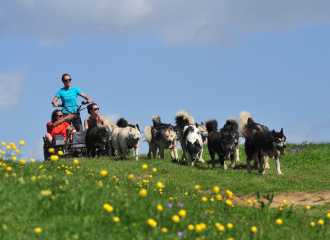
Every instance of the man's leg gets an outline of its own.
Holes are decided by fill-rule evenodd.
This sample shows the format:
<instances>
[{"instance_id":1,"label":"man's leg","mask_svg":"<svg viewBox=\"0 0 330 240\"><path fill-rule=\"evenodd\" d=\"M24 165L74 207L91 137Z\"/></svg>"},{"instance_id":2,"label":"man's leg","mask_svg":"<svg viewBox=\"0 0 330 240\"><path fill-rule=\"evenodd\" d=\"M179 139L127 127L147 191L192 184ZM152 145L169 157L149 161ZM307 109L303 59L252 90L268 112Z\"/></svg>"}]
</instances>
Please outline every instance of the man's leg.
<instances>
[{"instance_id":1,"label":"man's leg","mask_svg":"<svg viewBox=\"0 0 330 240\"><path fill-rule=\"evenodd\" d=\"M52 136L48 133L45 134L46 140L48 147L51 147L52 145L52 138L53 140Z\"/></svg>"}]
</instances>

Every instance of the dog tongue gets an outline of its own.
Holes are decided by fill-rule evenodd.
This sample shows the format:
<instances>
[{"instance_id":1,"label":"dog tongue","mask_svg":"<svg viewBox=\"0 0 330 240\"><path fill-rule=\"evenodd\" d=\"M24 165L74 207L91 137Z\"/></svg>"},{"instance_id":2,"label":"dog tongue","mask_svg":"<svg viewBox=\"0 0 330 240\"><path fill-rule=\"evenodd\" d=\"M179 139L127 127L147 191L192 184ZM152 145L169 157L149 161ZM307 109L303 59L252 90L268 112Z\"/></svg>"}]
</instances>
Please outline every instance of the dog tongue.
<instances>
[{"instance_id":1,"label":"dog tongue","mask_svg":"<svg viewBox=\"0 0 330 240\"><path fill-rule=\"evenodd\" d=\"M280 155L285 155L285 150L283 149L281 150L280 151Z\"/></svg>"},{"instance_id":2,"label":"dog tongue","mask_svg":"<svg viewBox=\"0 0 330 240\"><path fill-rule=\"evenodd\" d=\"M139 143L138 144L137 142L136 147L139 147Z\"/></svg>"},{"instance_id":3,"label":"dog tongue","mask_svg":"<svg viewBox=\"0 0 330 240\"><path fill-rule=\"evenodd\" d=\"M208 140L205 140L205 144L209 143L208 142Z\"/></svg>"},{"instance_id":4,"label":"dog tongue","mask_svg":"<svg viewBox=\"0 0 330 240\"><path fill-rule=\"evenodd\" d=\"M169 148L172 148L173 147L172 142L169 146Z\"/></svg>"},{"instance_id":5,"label":"dog tongue","mask_svg":"<svg viewBox=\"0 0 330 240\"><path fill-rule=\"evenodd\" d=\"M230 152L228 150L225 155L226 158L230 158Z\"/></svg>"},{"instance_id":6,"label":"dog tongue","mask_svg":"<svg viewBox=\"0 0 330 240\"><path fill-rule=\"evenodd\" d=\"M274 158L276 157L272 156L273 159L276 159Z\"/></svg>"}]
</instances>

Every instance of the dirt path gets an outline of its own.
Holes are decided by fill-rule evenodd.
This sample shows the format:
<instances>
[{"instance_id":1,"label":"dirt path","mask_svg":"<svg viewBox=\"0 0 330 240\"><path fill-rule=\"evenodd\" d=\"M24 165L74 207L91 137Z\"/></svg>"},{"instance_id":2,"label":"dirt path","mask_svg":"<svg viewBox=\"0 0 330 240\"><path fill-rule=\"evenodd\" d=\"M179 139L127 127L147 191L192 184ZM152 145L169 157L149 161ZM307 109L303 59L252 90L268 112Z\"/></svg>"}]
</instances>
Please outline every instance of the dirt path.
<instances>
[{"instance_id":1,"label":"dirt path","mask_svg":"<svg viewBox=\"0 0 330 240\"><path fill-rule=\"evenodd\" d=\"M329 209L330 207L330 190L325 191L312 193L299 192L287 193L281 193L275 194L272 204L269 206L274 207L278 207L282 204L284 199L287 201L286 205L291 205L291 202L294 201L296 206L297 205L325 205L323 204L329 205ZM256 195L252 195L254 196L233 196L233 202L240 205L248 205L246 201L250 199L252 201L252 205L254 200L257 200ZM266 195L263 195L263 200L265 203L269 201L266 200Z\"/></svg>"}]
</instances>

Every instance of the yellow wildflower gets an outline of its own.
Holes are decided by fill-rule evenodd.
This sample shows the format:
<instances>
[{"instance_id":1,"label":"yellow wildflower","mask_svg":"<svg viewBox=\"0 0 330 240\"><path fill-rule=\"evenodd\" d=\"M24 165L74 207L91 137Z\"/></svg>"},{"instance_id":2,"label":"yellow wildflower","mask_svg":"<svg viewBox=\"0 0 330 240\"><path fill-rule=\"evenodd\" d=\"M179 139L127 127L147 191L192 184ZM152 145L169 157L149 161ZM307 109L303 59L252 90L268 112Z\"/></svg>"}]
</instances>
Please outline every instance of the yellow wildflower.
<instances>
[{"instance_id":1,"label":"yellow wildflower","mask_svg":"<svg viewBox=\"0 0 330 240\"><path fill-rule=\"evenodd\" d=\"M186 211L182 209L178 212L178 213L180 217L186 217Z\"/></svg>"},{"instance_id":2,"label":"yellow wildflower","mask_svg":"<svg viewBox=\"0 0 330 240\"><path fill-rule=\"evenodd\" d=\"M74 159L73 163L76 165L80 164L79 163L78 159Z\"/></svg>"},{"instance_id":3,"label":"yellow wildflower","mask_svg":"<svg viewBox=\"0 0 330 240\"><path fill-rule=\"evenodd\" d=\"M58 153L58 155L63 156L64 154L62 150L59 150Z\"/></svg>"},{"instance_id":4,"label":"yellow wildflower","mask_svg":"<svg viewBox=\"0 0 330 240\"><path fill-rule=\"evenodd\" d=\"M173 197L169 197L169 200L173 200L174 198Z\"/></svg>"},{"instance_id":5,"label":"yellow wildflower","mask_svg":"<svg viewBox=\"0 0 330 240\"><path fill-rule=\"evenodd\" d=\"M42 231L42 229L40 228L35 228L34 231L36 233L41 233Z\"/></svg>"},{"instance_id":6,"label":"yellow wildflower","mask_svg":"<svg viewBox=\"0 0 330 240\"><path fill-rule=\"evenodd\" d=\"M232 203L228 198L225 203L230 206L232 205Z\"/></svg>"},{"instance_id":7,"label":"yellow wildflower","mask_svg":"<svg viewBox=\"0 0 330 240\"><path fill-rule=\"evenodd\" d=\"M128 179L132 180L134 177L134 175L133 174L129 174L128 177Z\"/></svg>"},{"instance_id":8,"label":"yellow wildflower","mask_svg":"<svg viewBox=\"0 0 330 240\"><path fill-rule=\"evenodd\" d=\"M277 219L276 222L276 224L281 225L283 223L282 219Z\"/></svg>"},{"instance_id":9,"label":"yellow wildflower","mask_svg":"<svg viewBox=\"0 0 330 240\"><path fill-rule=\"evenodd\" d=\"M11 148L10 144L9 146L8 144L6 148L8 149L6 150L8 150L12 149Z\"/></svg>"},{"instance_id":10,"label":"yellow wildflower","mask_svg":"<svg viewBox=\"0 0 330 240\"><path fill-rule=\"evenodd\" d=\"M228 223L227 226L229 229L233 228L233 224L232 223Z\"/></svg>"},{"instance_id":11,"label":"yellow wildflower","mask_svg":"<svg viewBox=\"0 0 330 240\"><path fill-rule=\"evenodd\" d=\"M293 205L296 203L293 201L290 203Z\"/></svg>"},{"instance_id":12,"label":"yellow wildflower","mask_svg":"<svg viewBox=\"0 0 330 240\"><path fill-rule=\"evenodd\" d=\"M330 218L330 213L327 213L327 218Z\"/></svg>"},{"instance_id":13,"label":"yellow wildflower","mask_svg":"<svg viewBox=\"0 0 330 240\"><path fill-rule=\"evenodd\" d=\"M167 228L163 228L160 230L164 233L166 233L168 231Z\"/></svg>"},{"instance_id":14,"label":"yellow wildflower","mask_svg":"<svg viewBox=\"0 0 330 240\"><path fill-rule=\"evenodd\" d=\"M285 200L283 200L284 205L287 201Z\"/></svg>"},{"instance_id":15,"label":"yellow wildflower","mask_svg":"<svg viewBox=\"0 0 330 240\"><path fill-rule=\"evenodd\" d=\"M157 173L157 169L155 168L154 168L151 170L155 173Z\"/></svg>"},{"instance_id":16,"label":"yellow wildflower","mask_svg":"<svg viewBox=\"0 0 330 240\"><path fill-rule=\"evenodd\" d=\"M49 147L48 152L51 153L55 152L55 149L54 148L50 148Z\"/></svg>"},{"instance_id":17,"label":"yellow wildflower","mask_svg":"<svg viewBox=\"0 0 330 240\"><path fill-rule=\"evenodd\" d=\"M60 158L56 155L51 155L50 160L52 161L56 161Z\"/></svg>"},{"instance_id":18,"label":"yellow wildflower","mask_svg":"<svg viewBox=\"0 0 330 240\"><path fill-rule=\"evenodd\" d=\"M103 170L99 173L103 176L107 176L108 174L109 173L105 170Z\"/></svg>"},{"instance_id":19,"label":"yellow wildflower","mask_svg":"<svg viewBox=\"0 0 330 240\"><path fill-rule=\"evenodd\" d=\"M179 216L175 215L172 217L172 220L177 223L181 220L180 219Z\"/></svg>"},{"instance_id":20,"label":"yellow wildflower","mask_svg":"<svg viewBox=\"0 0 330 240\"><path fill-rule=\"evenodd\" d=\"M1 145L4 146L6 145L5 142L2 142Z\"/></svg>"},{"instance_id":21,"label":"yellow wildflower","mask_svg":"<svg viewBox=\"0 0 330 240\"><path fill-rule=\"evenodd\" d=\"M139 195L143 197L147 196L147 190L146 189L142 189L139 191Z\"/></svg>"},{"instance_id":22,"label":"yellow wildflower","mask_svg":"<svg viewBox=\"0 0 330 240\"><path fill-rule=\"evenodd\" d=\"M158 188L164 188L164 185L160 182L158 182L157 185Z\"/></svg>"},{"instance_id":23,"label":"yellow wildflower","mask_svg":"<svg viewBox=\"0 0 330 240\"><path fill-rule=\"evenodd\" d=\"M319 225L323 225L324 224L324 220L320 219L319 218L318 223Z\"/></svg>"},{"instance_id":24,"label":"yellow wildflower","mask_svg":"<svg viewBox=\"0 0 330 240\"><path fill-rule=\"evenodd\" d=\"M210 201L213 202L214 200L214 198L210 198Z\"/></svg>"},{"instance_id":25,"label":"yellow wildflower","mask_svg":"<svg viewBox=\"0 0 330 240\"><path fill-rule=\"evenodd\" d=\"M18 149L15 150L16 153L20 153L20 150Z\"/></svg>"},{"instance_id":26,"label":"yellow wildflower","mask_svg":"<svg viewBox=\"0 0 330 240\"><path fill-rule=\"evenodd\" d=\"M142 167L142 169L147 169L148 167L148 165L147 164L143 164Z\"/></svg>"},{"instance_id":27,"label":"yellow wildflower","mask_svg":"<svg viewBox=\"0 0 330 240\"><path fill-rule=\"evenodd\" d=\"M25 160L22 159L18 162L22 165L25 164Z\"/></svg>"},{"instance_id":28,"label":"yellow wildflower","mask_svg":"<svg viewBox=\"0 0 330 240\"><path fill-rule=\"evenodd\" d=\"M199 232L203 230L202 226L198 224L195 226L196 231Z\"/></svg>"},{"instance_id":29,"label":"yellow wildflower","mask_svg":"<svg viewBox=\"0 0 330 240\"><path fill-rule=\"evenodd\" d=\"M41 195L46 196L48 196L52 194L53 193L49 190L42 190L41 193Z\"/></svg>"},{"instance_id":30,"label":"yellow wildflower","mask_svg":"<svg viewBox=\"0 0 330 240\"><path fill-rule=\"evenodd\" d=\"M194 228L194 225L190 224L189 226L188 224L188 228L190 231L194 230L195 226Z\"/></svg>"},{"instance_id":31,"label":"yellow wildflower","mask_svg":"<svg viewBox=\"0 0 330 240\"><path fill-rule=\"evenodd\" d=\"M315 222L310 222L310 224L313 228L315 226Z\"/></svg>"},{"instance_id":32,"label":"yellow wildflower","mask_svg":"<svg viewBox=\"0 0 330 240\"><path fill-rule=\"evenodd\" d=\"M219 201L223 200L222 199L222 196L219 194L216 196Z\"/></svg>"},{"instance_id":33,"label":"yellow wildflower","mask_svg":"<svg viewBox=\"0 0 330 240\"><path fill-rule=\"evenodd\" d=\"M30 160L33 164L35 161L35 159L31 158Z\"/></svg>"},{"instance_id":34,"label":"yellow wildflower","mask_svg":"<svg viewBox=\"0 0 330 240\"><path fill-rule=\"evenodd\" d=\"M32 176L31 179L33 181L35 181L37 179L36 176Z\"/></svg>"},{"instance_id":35,"label":"yellow wildflower","mask_svg":"<svg viewBox=\"0 0 330 240\"><path fill-rule=\"evenodd\" d=\"M206 197L202 197L202 201L205 202L207 202L207 198Z\"/></svg>"},{"instance_id":36,"label":"yellow wildflower","mask_svg":"<svg viewBox=\"0 0 330 240\"><path fill-rule=\"evenodd\" d=\"M157 208L158 211L163 211L163 207L160 205L158 205Z\"/></svg>"},{"instance_id":37,"label":"yellow wildflower","mask_svg":"<svg viewBox=\"0 0 330 240\"><path fill-rule=\"evenodd\" d=\"M149 218L147 222L149 226L153 227L153 228L157 226L157 222L154 220L150 218L150 220Z\"/></svg>"},{"instance_id":38,"label":"yellow wildflower","mask_svg":"<svg viewBox=\"0 0 330 240\"><path fill-rule=\"evenodd\" d=\"M213 188L214 192L218 193L220 190L221 189L217 186L216 186Z\"/></svg>"},{"instance_id":39,"label":"yellow wildflower","mask_svg":"<svg viewBox=\"0 0 330 240\"><path fill-rule=\"evenodd\" d=\"M5 169L8 171L11 171L12 169L13 168L9 166Z\"/></svg>"},{"instance_id":40,"label":"yellow wildflower","mask_svg":"<svg viewBox=\"0 0 330 240\"><path fill-rule=\"evenodd\" d=\"M198 189L201 187L199 185L194 185L196 186L193 188Z\"/></svg>"},{"instance_id":41,"label":"yellow wildflower","mask_svg":"<svg viewBox=\"0 0 330 240\"><path fill-rule=\"evenodd\" d=\"M257 227L253 226L251 229L252 232L257 232Z\"/></svg>"},{"instance_id":42,"label":"yellow wildflower","mask_svg":"<svg viewBox=\"0 0 330 240\"><path fill-rule=\"evenodd\" d=\"M113 221L115 222L119 222L120 221L119 217L113 217Z\"/></svg>"},{"instance_id":43,"label":"yellow wildflower","mask_svg":"<svg viewBox=\"0 0 330 240\"><path fill-rule=\"evenodd\" d=\"M200 226L203 228L201 229L206 229L206 225L204 223L200 223Z\"/></svg>"},{"instance_id":44,"label":"yellow wildflower","mask_svg":"<svg viewBox=\"0 0 330 240\"><path fill-rule=\"evenodd\" d=\"M25 143L24 141L20 141L19 143L22 147Z\"/></svg>"},{"instance_id":45,"label":"yellow wildflower","mask_svg":"<svg viewBox=\"0 0 330 240\"><path fill-rule=\"evenodd\" d=\"M25 182L23 178L24 177L20 177L19 179L18 177L18 180L21 184L25 184Z\"/></svg>"},{"instance_id":46,"label":"yellow wildflower","mask_svg":"<svg viewBox=\"0 0 330 240\"><path fill-rule=\"evenodd\" d=\"M251 200L249 200L251 199L247 200L247 204L251 204Z\"/></svg>"},{"instance_id":47,"label":"yellow wildflower","mask_svg":"<svg viewBox=\"0 0 330 240\"><path fill-rule=\"evenodd\" d=\"M226 228L222 225L221 224L218 228L219 231L224 231L225 229Z\"/></svg>"}]
</instances>

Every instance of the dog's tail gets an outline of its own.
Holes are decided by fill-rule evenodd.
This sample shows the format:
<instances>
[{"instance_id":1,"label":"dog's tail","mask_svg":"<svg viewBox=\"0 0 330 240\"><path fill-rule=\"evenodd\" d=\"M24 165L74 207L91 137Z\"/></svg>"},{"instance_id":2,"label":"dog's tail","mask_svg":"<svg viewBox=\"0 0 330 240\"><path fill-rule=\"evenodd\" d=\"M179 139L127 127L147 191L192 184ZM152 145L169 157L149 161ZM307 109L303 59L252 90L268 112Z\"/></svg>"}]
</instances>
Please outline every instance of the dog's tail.
<instances>
[{"instance_id":1,"label":"dog's tail","mask_svg":"<svg viewBox=\"0 0 330 240\"><path fill-rule=\"evenodd\" d=\"M148 143L150 143L152 139L152 127L150 126L146 126L144 130L144 134Z\"/></svg>"},{"instance_id":2,"label":"dog's tail","mask_svg":"<svg viewBox=\"0 0 330 240\"><path fill-rule=\"evenodd\" d=\"M216 120L214 119L215 120L210 120L205 122L206 128L208 132L208 133L213 132L217 132L218 126L218 124Z\"/></svg>"},{"instance_id":3,"label":"dog's tail","mask_svg":"<svg viewBox=\"0 0 330 240\"><path fill-rule=\"evenodd\" d=\"M231 117L230 117L226 119L226 124L224 125L231 126L232 128L232 130L237 131L238 129L238 123L236 119Z\"/></svg>"},{"instance_id":4,"label":"dog's tail","mask_svg":"<svg viewBox=\"0 0 330 240\"><path fill-rule=\"evenodd\" d=\"M240 129L239 130L243 137L247 139L251 138L251 132L248 127L248 123L250 123L254 122L250 113L244 111L240 113L239 116Z\"/></svg>"},{"instance_id":5,"label":"dog's tail","mask_svg":"<svg viewBox=\"0 0 330 240\"><path fill-rule=\"evenodd\" d=\"M189 124L194 124L194 118L185 110L180 110L180 111L176 113L175 117L175 121L178 126L182 129L185 128L183 127Z\"/></svg>"},{"instance_id":6,"label":"dog's tail","mask_svg":"<svg viewBox=\"0 0 330 240\"><path fill-rule=\"evenodd\" d=\"M155 128L156 125L161 123L161 119L158 115L153 115L155 116L152 116L153 125Z\"/></svg>"},{"instance_id":7,"label":"dog's tail","mask_svg":"<svg viewBox=\"0 0 330 240\"><path fill-rule=\"evenodd\" d=\"M105 127L111 132L115 131L113 130L116 129L118 127L114 122L110 120L106 120L104 123Z\"/></svg>"},{"instance_id":8,"label":"dog's tail","mask_svg":"<svg viewBox=\"0 0 330 240\"><path fill-rule=\"evenodd\" d=\"M118 120L116 124L118 127L124 128L128 126L128 124L127 120L123 119L125 118L122 118L118 119Z\"/></svg>"}]
</instances>

